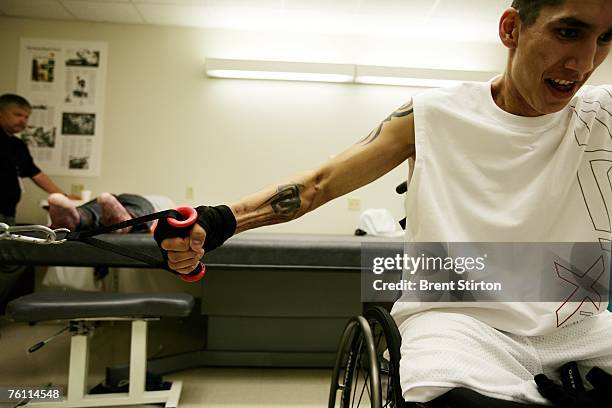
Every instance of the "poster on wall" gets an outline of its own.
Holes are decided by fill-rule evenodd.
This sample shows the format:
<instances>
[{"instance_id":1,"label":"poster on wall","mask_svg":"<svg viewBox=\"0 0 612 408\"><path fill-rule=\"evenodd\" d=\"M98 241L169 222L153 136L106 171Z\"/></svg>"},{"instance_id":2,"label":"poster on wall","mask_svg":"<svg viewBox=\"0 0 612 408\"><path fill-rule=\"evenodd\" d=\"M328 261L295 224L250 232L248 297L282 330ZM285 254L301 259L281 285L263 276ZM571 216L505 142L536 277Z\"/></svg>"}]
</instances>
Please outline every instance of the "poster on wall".
<instances>
[{"instance_id":1,"label":"poster on wall","mask_svg":"<svg viewBox=\"0 0 612 408\"><path fill-rule=\"evenodd\" d=\"M83 42L59 40L21 38L17 93L27 98L33 107L28 126L20 135L27 145L38 166L51 175L99 176L101 171L101 160L103 133L104 99L108 48L106 43Z\"/></svg>"}]
</instances>

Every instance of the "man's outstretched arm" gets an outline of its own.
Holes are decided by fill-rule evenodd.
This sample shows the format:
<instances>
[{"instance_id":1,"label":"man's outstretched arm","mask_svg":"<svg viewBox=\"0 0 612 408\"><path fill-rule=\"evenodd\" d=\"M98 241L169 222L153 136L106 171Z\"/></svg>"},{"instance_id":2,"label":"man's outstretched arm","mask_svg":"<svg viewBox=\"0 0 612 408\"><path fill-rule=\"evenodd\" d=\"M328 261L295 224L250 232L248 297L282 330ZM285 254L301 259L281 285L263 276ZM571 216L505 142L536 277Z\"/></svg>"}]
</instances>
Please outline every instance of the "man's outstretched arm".
<instances>
[{"instance_id":1,"label":"man's outstretched arm","mask_svg":"<svg viewBox=\"0 0 612 408\"><path fill-rule=\"evenodd\" d=\"M47 174L43 172L39 172L39 173L31 177L31 178L36 185L45 191L50 194L53 193L57 193L64 194L61 188L55 184L55 183Z\"/></svg>"},{"instance_id":2,"label":"man's outstretched arm","mask_svg":"<svg viewBox=\"0 0 612 408\"><path fill-rule=\"evenodd\" d=\"M229 206L236 220L235 234L258 227L285 222L295 219L315 209L329 201L365 185L375 180L393 169L415 153L414 140L414 121L411 104L406 104L394 112L366 137L317 169L298 174L245 197ZM181 273L190 273L204 253L202 247L207 235L202 226L195 225L189 238L175 238L167 239L162 242L162 248L168 251L168 263L171 269Z\"/></svg>"}]
</instances>

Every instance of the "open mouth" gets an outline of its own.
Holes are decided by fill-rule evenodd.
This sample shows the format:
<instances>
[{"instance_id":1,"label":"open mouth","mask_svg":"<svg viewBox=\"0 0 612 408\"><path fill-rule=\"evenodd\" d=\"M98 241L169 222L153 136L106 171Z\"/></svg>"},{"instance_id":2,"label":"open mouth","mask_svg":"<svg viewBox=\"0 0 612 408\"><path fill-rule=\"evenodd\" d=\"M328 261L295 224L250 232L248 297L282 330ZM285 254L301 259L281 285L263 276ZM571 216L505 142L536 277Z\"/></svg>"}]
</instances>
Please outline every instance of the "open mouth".
<instances>
[{"instance_id":1,"label":"open mouth","mask_svg":"<svg viewBox=\"0 0 612 408\"><path fill-rule=\"evenodd\" d=\"M554 90L556 94L563 97L570 96L574 93L575 88L577 85L577 81L572 81L560 79L546 79L546 83Z\"/></svg>"}]
</instances>

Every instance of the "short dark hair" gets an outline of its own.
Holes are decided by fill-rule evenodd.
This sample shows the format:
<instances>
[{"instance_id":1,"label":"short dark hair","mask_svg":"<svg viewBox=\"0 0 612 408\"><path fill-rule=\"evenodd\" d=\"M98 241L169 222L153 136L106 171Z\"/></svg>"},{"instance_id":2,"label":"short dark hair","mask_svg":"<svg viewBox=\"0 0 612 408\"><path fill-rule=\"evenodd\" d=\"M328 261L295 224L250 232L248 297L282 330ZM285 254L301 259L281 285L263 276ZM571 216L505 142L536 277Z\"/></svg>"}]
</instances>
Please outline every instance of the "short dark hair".
<instances>
[{"instance_id":1,"label":"short dark hair","mask_svg":"<svg viewBox=\"0 0 612 408\"><path fill-rule=\"evenodd\" d=\"M524 28L531 26L537 19L542 8L550 6L556 6L560 5L566 1L564 0L513 0L511 7L519 11L519 15Z\"/></svg>"},{"instance_id":2,"label":"short dark hair","mask_svg":"<svg viewBox=\"0 0 612 408\"><path fill-rule=\"evenodd\" d=\"M0 110L4 110L6 108L10 105L16 105L21 108L25 109L32 110L32 107L28 100L21 96L14 94L3 94L0 98Z\"/></svg>"}]
</instances>

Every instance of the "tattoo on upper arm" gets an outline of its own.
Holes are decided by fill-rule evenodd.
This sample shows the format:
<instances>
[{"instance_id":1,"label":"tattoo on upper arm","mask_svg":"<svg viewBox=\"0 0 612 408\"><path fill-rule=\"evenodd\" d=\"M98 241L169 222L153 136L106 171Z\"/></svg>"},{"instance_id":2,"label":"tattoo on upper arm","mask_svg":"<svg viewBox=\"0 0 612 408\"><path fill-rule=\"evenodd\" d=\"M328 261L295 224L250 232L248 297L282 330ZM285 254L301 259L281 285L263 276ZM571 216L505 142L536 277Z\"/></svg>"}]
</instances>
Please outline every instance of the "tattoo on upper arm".
<instances>
[{"instance_id":1,"label":"tattoo on upper arm","mask_svg":"<svg viewBox=\"0 0 612 408\"><path fill-rule=\"evenodd\" d=\"M259 208L261 208L268 204L270 204L273 210L274 214L287 217L293 216L301 206L300 189L305 187L303 185L297 184L291 184L287 185L282 185L278 187L277 192L262 204Z\"/></svg>"},{"instance_id":2,"label":"tattoo on upper arm","mask_svg":"<svg viewBox=\"0 0 612 408\"><path fill-rule=\"evenodd\" d=\"M386 118L383 122L366 137L357 143L366 145L370 143L376 139L380 134L385 123L386 123L397 117L403 117L409 115L413 113L413 105L412 100L403 105Z\"/></svg>"}]
</instances>

